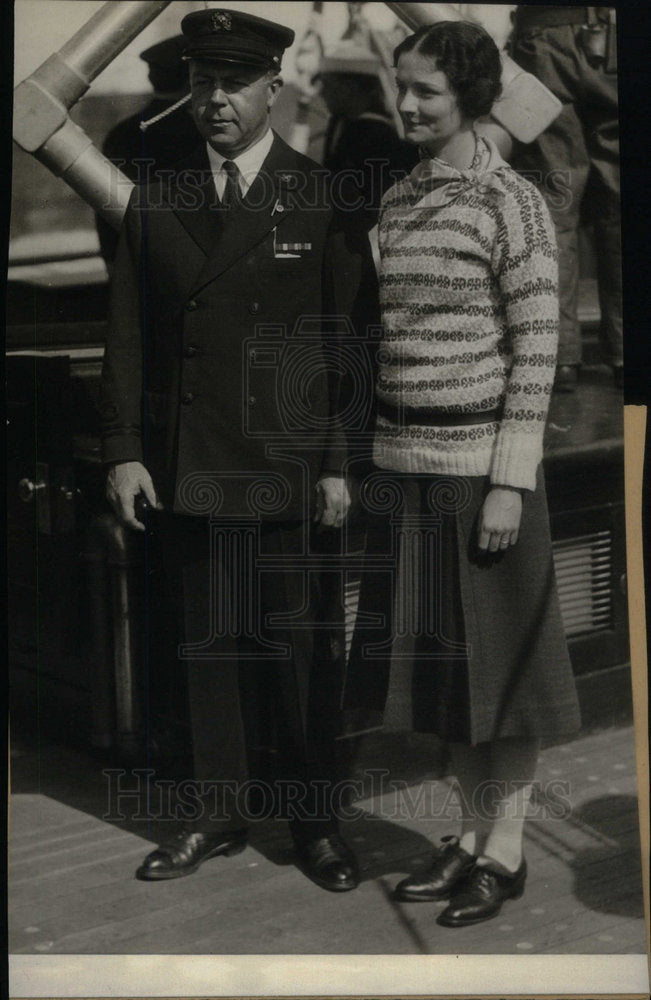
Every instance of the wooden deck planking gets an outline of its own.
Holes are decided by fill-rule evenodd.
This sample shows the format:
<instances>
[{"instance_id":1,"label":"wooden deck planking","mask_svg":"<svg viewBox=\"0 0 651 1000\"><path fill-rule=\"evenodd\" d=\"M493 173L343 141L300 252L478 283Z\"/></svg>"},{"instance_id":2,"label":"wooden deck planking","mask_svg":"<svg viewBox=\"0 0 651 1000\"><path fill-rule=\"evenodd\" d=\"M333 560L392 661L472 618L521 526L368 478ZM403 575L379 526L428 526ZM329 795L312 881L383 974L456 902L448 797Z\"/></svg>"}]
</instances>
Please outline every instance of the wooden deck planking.
<instances>
[{"instance_id":1,"label":"wooden deck planking","mask_svg":"<svg viewBox=\"0 0 651 1000\"><path fill-rule=\"evenodd\" d=\"M251 911L246 901L235 907L236 921L231 921L231 907L220 907L220 912L215 915L213 927L204 927L204 933L192 942L192 951L223 952L236 954L277 952L287 948L290 953L309 953L314 950L318 953L411 953L415 950L412 939L404 933L394 915L387 908L385 898L376 882L366 882L354 893L340 894L326 893L307 882L300 875L293 892L284 896L282 908L265 899ZM241 929L247 919L252 920L250 936L242 936ZM175 952L183 953L188 945L181 941L172 946ZM220 917L227 919L226 926L220 927Z\"/></svg>"},{"instance_id":2,"label":"wooden deck planking","mask_svg":"<svg viewBox=\"0 0 651 1000\"><path fill-rule=\"evenodd\" d=\"M136 943L134 932L140 930L140 938L149 942L146 950L170 949L184 952L188 946L194 952L197 940L208 934L213 943L228 953L230 941L243 940L242 929L247 928L245 946L235 950L251 950L251 943L258 944L260 926L264 917L275 918L278 914L278 892L282 893L283 911L293 913L308 896L312 913L310 925L323 918L330 908L340 920L343 912L354 912L355 906L348 895L339 899L306 881L300 872L293 868L280 877L246 882L241 879L236 890L224 888L220 879L195 883L195 893L186 885L169 894L165 905L152 909L144 906L143 915L127 916L117 922L109 921L94 930L65 935L57 939L57 949L66 952L87 951L85 945L89 936L100 951L122 951L122 943L126 943L130 952ZM220 923L226 922L226 934L220 936ZM151 892L148 899L156 898Z\"/></svg>"},{"instance_id":3,"label":"wooden deck planking","mask_svg":"<svg viewBox=\"0 0 651 1000\"><path fill-rule=\"evenodd\" d=\"M581 926L585 926L589 933L581 937L572 932L566 937L554 941L547 947L541 948L541 954L616 954L625 953L644 954L646 950L644 928L640 926L641 922L638 918L630 918L623 920L613 920L608 924L604 921L598 929L588 921L583 921Z\"/></svg>"},{"instance_id":4,"label":"wooden deck planking","mask_svg":"<svg viewBox=\"0 0 651 1000\"><path fill-rule=\"evenodd\" d=\"M549 936L558 922L572 922L577 915L585 912L585 908L575 897L572 884L568 882L563 892L554 879L554 884L545 890L538 884L530 885L522 900L505 904L504 911L514 914L517 924L518 932L534 939L538 950L545 935ZM396 904L385 896L382 900L383 921L391 923L391 910L397 911L424 937L435 922L436 917L446 904ZM639 871L633 871L629 876L602 880L603 898L608 900L607 906L611 907L621 901L622 907L640 889ZM475 951L488 946L492 952L491 941L495 934L495 920L472 928L464 929L464 934L472 939L472 946ZM276 915L269 919L286 924L289 936L293 925L301 925L304 917L309 923L311 914L304 901L299 910L293 910L290 917L286 914ZM364 917L375 934L377 921L373 919L374 914L364 909ZM614 918L611 913L597 914L595 920L610 924ZM389 892L396 880L384 878L380 880ZM448 932L437 927L437 934ZM384 949L371 948L375 951Z\"/></svg>"},{"instance_id":5,"label":"wooden deck planking","mask_svg":"<svg viewBox=\"0 0 651 1000\"><path fill-rule=\"evenodd\" d=\"M213 896L225 902L230 919L238 923L245 917L238 906L228 905L233 889L240 895L243 890L242 872L233 870L229 861L220 859L206 865L199 876L152 886L132 880L125 886L123 871L120 880L122 889L113 918L122 925L119 938L131 933L130 926L124 922L134 917L134 909L145 917L148 925L155 919L157 911L171 908L171 922L178 928L179 908L188 909L191 914L201 907L205 896L209 901L209 910L214 910ZM303 899L307 906L307 925L312 924L313 910L317 905L320 918L326 902L333 899L306 882L299 873L295 872L292 879L298 891L298 899ZM551 872L553 885L552 902L557 908L563 898L560 894L564 890L573 905L574 874L562 866L559 872ZM104 924L111 901L102 894L96 904L100 908L94 919L86 913L85 926ZM291 907L293 921L297 918L303 908L295 905L287 878L283 877L282 894L284 906ZM551 873L534 870L539 876L530 882L526 898L534 894L538 897ZM260 920L261 914L258 904L259 891L252 892L254 883L249 882L246 892L247 899L253 903L253 915ZM264 912L266 898L274 888L268 876L257 883L263 893L260 903ZM637 865L633 864L630 885L631 894L639 886ZM57 925L56 914L50 934L58 939L65 929L65 925ZM601 890L605 898L610 891L610 885L602 879ZM39 928L47 934L51 930L39 919ZM410 910L431 910L437 907L409 907ZM276 920L275 904L271 903L271 919ZM340 914L341 899L334 897L337 901L337 918ZM73 927L78 921L76 914L70 919ZM114 932L109 927L109 940L114 938ZM306 891L315 898L306 900ZM600 882L598 872L594 883ZM195 931L190 927L190 939ZM623 872L618 873L621 881ZM597 864L591 867L604 867Z\"/></svg>"},{"instance_id":6,"label":"wooden deck planking","mask_svg":"<svg viewBox=\"0 0 651 1000\"><path fill-rule=\"evenodd\" d=\"M187 937L192 941L195 937L195 925L201 929L207 919L215 919L218 927L219 904L210 899L214 880L217 900L225 902L230 923L241 926L250 915L257 916L255 932L257 946L264 948L265 942L277 940L281 933L286 934L288 943L296 936L293 929L298 924L314 942L314 912L317 905L320 926L326 921L331 910L335 931L342 926L341 922L353 900L357 900L359 894L339 898L324 893L303 880L298 871L293 876L297 891L295 899L285 878L283 886L283 899L286 909L280 915L274 906L269 917L264 917L265 903L264 896L271 887L268 882L255 888L248 886L243 906L239 903L229 904L230 890L223 883L224 868L220 868L218 879L195 878L154 886L135 883L148 891L146 898L141 895L134 915L134 899L125 897L126 915L116 911L115 918L121 925L117 932L110 921L102 925L102 936L94 935L96 945L102 950L112 950L118 940L130 937L133 927L138 925L138 912L147 914L148 932L144 937L152 944L152 936L157 930L171 925L173 932L171 946L183 952L187 945ZM560 887L557 879L550 894L552 907L550 919L574 918L581 908L577 906L569 883L565 895L559 894ZM249 951L251 946L226 937L214 929L206 938L194 939L193 952L204 940L214 948L216 943L226 950ZM444 904L431 906L402 906L411 916L412 923L429 927ZM625 890L621 892L621 885L603 884L604 897L608 897L611 905L616 900L634 894L639 882L635 870L625 883ZM518 927L522 933L547 927L540 913L529 916L532 908L519 905ZM378 944L386 935L383 931L385 923L391 924L385 901L383 917L379 927L374 919L367 920L370 930L370 941L364 946L382 952L384 946ZM77 935L63 941L59 937L56 942L58 950L83 950L83 941L90 931L81 937ZM492 937L492 923L473 928L473 949L484 936L484 927ZM187 914L191 919L179 941L178 932L179 922ZM342 935L328 933L325 939L338 952L337 938ZM348 943L350 933L344 919L344 950ZM156 940L167 947L168 937L158 935ZM161 898L165 889L170 889L165 902ZM524 901L531 895L535 884L530 886ZM537 951L543 943L538 937L535 942ZM47 934L49 930L40 921L41 930ZM516 907L516 903L508 903L504 909ZM242 891L242 881L238 879L238 890ZM537 909L544 900L536 899ZM273 934L269 935L269 922L273 928ZM471 934L470 929L465 929L464 934ZM59 935L64 928L58 927ZM208 872L208 866L201 871ZM128 950L132 950L133 940Z\"/></svg>"},{"instance_id":7,"label":"wooden deck planking","mask_svg":"<svg viewBox=\"0 0 651 1000\"><path fill-rule=\"evenodd\" d=\"M356 893L328 894L311 883L294 867L287 825L270 822L253 827L253 847L235 858L210 861L192 877L156 884L137 882L132 872L151 847L156 828L129 818L120 826L102 821L102 775L94 761L80 777L81 795L70 784L71 764L84 765L82 755L65 754L50 768L39 762L39 795L26 767L28 795L15 794L12 811L11 951L24 953L233 953L433 954L522 952L607 953L644 951L644 925L639 913L641 890L640 859L631 730L613 730L542 751L538 778L543 781L566 777L571 786L572 811L567 818L529 821L525 849L532 868L524 898L507 902L496 920L454 931L436 926L435 917L445 904L397 904L390 899L391 889L403 874L428 861L432 842L454 829L454 819L436 814L451 792L444 782L426 783L427 803L435 808L434 816L395 820L368 813L346 827L346 837L359 855L365 881ZM360 804L389 816L403 797L417 802L419 787Z\"/></svg>"}]
</instances>

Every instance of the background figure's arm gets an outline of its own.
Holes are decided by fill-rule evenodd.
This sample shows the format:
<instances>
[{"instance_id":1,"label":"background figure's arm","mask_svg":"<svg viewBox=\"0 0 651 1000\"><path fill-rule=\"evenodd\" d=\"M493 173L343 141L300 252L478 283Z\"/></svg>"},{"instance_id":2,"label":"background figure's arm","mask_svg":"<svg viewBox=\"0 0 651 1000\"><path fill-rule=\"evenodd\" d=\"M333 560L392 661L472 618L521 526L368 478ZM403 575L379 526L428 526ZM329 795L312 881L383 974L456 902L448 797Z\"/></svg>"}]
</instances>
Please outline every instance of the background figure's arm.
<instances>
[{"instance_id":1,"label":"background figure's arm","mask_svg":"<svg viewBox=\"0 0 651 1000\"><path fill-rule=\"evenodd\" d=\"M325 446L320 480L317 491L317 521L335 526L343 520L350 505L350 496L345 480L346 468L351 452L370 447L365 441L372 429L373 398L375 374L374 342L368 333L379 326L379 312L377 278L363 212L341 212L335 212L328 237L324 262L323 297L323 342L330 355L334 351L337 363L328 365L330 428Z\"/></svg>"},{"instance_id":2,"label":"background figure's arm","mask_svg":"<svg viewBox=\"0 0 651 1000\"><path fill-rule=\"evenodd\" d=\"M373 430L373 405L376 361L377 333L380 323L378 281L363 213L338 213L333 222L326 249L324 283L324 343L339 354L339 371L330 380L332 426L323 463L323 474L343 471L349 451L369 448L367 437Z\"/></svg>"}]
</instances>

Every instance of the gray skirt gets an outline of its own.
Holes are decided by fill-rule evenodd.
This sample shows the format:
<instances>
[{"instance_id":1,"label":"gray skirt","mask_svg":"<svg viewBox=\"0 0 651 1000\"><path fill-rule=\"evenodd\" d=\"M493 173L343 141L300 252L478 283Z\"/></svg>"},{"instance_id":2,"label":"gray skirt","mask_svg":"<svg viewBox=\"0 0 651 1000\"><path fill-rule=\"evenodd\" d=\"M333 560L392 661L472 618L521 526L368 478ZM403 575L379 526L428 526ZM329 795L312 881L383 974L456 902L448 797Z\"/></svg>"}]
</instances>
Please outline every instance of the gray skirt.
<instances>
[{"instance_id":1,"label":"gray skirt","mask_svg":"<svg viewBox=\"0 0 651 1000\"><path fill-rule=\"evenodd\" d=\"M536 491L524 494L520 533L516 545L496 554L482 553L477 546L477 520L490 485L486 477L414 476L377 471L369 497L367 546L357 618L343 692L343 708L383 711L385 728L435 734L446 740L472 745L505 737L556 738L576 731L580 725L578 701L557 598L544 482L540 469Z\"/></svg>"}]
</instances>

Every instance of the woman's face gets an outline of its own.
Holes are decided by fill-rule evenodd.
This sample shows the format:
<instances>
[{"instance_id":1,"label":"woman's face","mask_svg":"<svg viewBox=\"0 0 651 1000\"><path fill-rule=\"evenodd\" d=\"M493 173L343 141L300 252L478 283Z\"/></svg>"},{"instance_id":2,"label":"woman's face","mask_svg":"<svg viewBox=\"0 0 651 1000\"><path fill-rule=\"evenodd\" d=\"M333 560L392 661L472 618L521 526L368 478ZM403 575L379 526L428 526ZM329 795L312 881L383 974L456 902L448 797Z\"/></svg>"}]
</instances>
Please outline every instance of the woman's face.
<instances>
[{"instance_id":1,"label":"woman's face","mask_svg":"<svg viewBox=\"0 0 651 1000\"><path fill-rule=\"evenodd\" d=\"M451 90L447 75L437 68L436 61L430 57L423 57L414 50L400 55L396 72L397 96L397 107L402 119L406 138L409 142L436 150L442 148L449 139L470 123L461 114L455 93Z\"/></svg>"}]
</instances>

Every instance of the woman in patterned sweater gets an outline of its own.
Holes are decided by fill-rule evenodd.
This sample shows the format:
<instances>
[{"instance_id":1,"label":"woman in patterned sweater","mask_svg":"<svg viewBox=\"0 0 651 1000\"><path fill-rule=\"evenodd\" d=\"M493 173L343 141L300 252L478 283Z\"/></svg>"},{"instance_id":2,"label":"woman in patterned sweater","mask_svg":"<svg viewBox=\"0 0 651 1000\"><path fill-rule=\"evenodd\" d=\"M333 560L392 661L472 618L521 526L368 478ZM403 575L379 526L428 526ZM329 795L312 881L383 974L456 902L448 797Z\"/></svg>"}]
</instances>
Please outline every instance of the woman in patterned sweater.
<instances>
[{"instance_id":1,"label":"woman in patterned sweater","mask_svg":"<svg viewBox=\"0 0 651 1000\"><path fill-rule=\"evenodd\" d=\"M522 849L523 815L531 794L540 740L573 732L579 725L577 698L557 601L541 461L543 433L554 374L558 325L557 267L553 228L541 195L502 160L494 144L476 134L475 121L489 112L500 91L501 58L486 31L469 23L445 22L423 28L402 42L395 51L399 108L407 139L420 147L421 163L384 195L379 224L383 337L378 356L377 421L374 443L375 472L363 484L360 496L369 513L368 569L363 573L360 607L345 693L346 706L384 709L385 726L438 734L449 748L450 770L456 777L462 817L460 837L448 837L427 870L398 884L396 898L406 901L450 899L437 922L459 927L497 915L505 899L521 896L527 872ZM396 589L388 607L386 563L397 556Z\"/></svg>"}]
</instances>

